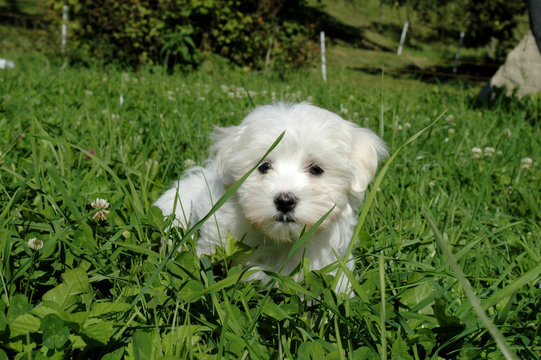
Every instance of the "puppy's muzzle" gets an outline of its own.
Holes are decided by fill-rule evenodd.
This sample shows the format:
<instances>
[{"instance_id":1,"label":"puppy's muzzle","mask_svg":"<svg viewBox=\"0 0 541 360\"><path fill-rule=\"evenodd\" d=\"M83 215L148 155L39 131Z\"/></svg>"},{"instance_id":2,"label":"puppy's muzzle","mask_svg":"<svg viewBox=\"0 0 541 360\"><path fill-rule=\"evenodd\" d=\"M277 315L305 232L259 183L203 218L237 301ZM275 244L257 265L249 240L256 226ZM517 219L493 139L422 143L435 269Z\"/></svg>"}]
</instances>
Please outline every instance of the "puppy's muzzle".
<instances>
[{"instance_id":1,"label":"puppy's muzzle","mask_svg":"<svg viewBox=\"0 0 541 360\"><path fill-rule=\"evenodd\" d=\"M280 214L277 218L278 221L283 222L294 222L294 218L291 214L295 208L298 200L293 193L287 192L282 192L277 195L274 199L274 203L277 210Z\"/></svg>"}]
</instances>

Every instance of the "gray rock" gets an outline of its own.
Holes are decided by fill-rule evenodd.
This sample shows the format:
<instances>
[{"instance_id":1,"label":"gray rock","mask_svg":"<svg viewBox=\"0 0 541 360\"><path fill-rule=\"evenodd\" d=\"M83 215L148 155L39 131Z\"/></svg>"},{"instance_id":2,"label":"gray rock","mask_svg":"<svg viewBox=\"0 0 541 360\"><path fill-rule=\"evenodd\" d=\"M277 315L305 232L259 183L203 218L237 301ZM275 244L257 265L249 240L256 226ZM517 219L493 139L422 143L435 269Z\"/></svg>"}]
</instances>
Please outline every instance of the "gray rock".
<instances>
[{"instance_id":1,"label":"gray rock","mask_svg":"<svg viewBox=\"0 0 541 360\"><path fill-rule=\"evenodd\" d=\"M530 30L528 32L516 47L508 54L505 62L491 79L489 84L491 88L498 87L505 87L507 96L511 96L515 92L520 99L526 95L534 95L541 92L541 53L537 45L536 40Z\"/></svg>"}]
</instances>

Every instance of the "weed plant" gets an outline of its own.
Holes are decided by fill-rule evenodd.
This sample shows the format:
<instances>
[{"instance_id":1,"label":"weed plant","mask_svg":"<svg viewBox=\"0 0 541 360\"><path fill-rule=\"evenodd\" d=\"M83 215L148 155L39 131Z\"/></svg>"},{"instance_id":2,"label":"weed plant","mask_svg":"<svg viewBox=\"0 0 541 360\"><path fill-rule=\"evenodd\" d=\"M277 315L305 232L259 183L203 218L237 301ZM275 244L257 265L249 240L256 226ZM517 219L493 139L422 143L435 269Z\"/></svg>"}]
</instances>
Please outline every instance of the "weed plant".
<instances>
[{"instance_id":1,"label":"weed plant","mask_svg":"<svg viewBox=\"0 0 541 360\"><path fill-rule=\"evenodd\" d=\"M541 355L541 307L540 176L541 140L539 101L514 101L487 107L473 107L468 96L471 89L429 84L413 92L386 89L392 80L382 78L381 85L367 87L355 82L346 71L335 69L325 86L316 72L304 71L284 75L254 74L218 68L190 74L168 75L156 68L130 74L112 69L58 67L39 57L19 62L17 67L0 73L0 359L285 359L495 359L502 358L539 359ZM353 295L334 294L329 270L307 272L299 284L284 274L271 274L272 284L240 281L250 271L231 265L230 260L240 249L232 238L216 256L196 258L187 229L174 229L168 233L178 251L169 251L160 246L170 222L151 204L186 168L205 161L212 127L237 124L254 106L279 100L310 101L380 133L395 154L370 191L353 251L356 261Z\"/></svg>"}]
</instances>

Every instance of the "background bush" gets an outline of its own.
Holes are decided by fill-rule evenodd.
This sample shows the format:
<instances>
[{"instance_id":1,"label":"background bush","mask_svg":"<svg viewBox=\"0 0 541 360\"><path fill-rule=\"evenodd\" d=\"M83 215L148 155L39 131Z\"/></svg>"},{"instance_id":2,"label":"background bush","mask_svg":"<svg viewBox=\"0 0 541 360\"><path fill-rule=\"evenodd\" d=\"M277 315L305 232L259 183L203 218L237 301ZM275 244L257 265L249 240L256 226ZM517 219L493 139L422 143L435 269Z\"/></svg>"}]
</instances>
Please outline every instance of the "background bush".
<instances>
[{"instance_id":1,"label":"background bush","mask_svg":"<svg viewBox=\"0 0 541 360\"><path fill-rule=\"evenodd\" d=\"M171 67L192 68L200 64L202 55L213 53L226 58L238 65L259 69L270 66L281 67L299 67L311 62L313 27L296 24L288 15L304 2L299 0L290 2L263 0L250 0L246 1L232 0L219 1L215 0L138 0L134 1L74 0L70 2L71 35L71 46L69 56L72 60L90 63L97 60L105 63L116 62L133 65L164 63ZM52 2L56 14L60 15L63 1L57 0Z\"/></svg>"},{"instance_id":2,"label":"background bush","mask_svg":"<svg viewBox=\"0 0 541 360\"><path fill-rule=\"evenodd\" d=\"M456 43L461 31L465 32L464 42L466 46L474 48L483 47L491 47L490 57L502 62L510 50L516 46L525 32L516 33L519 24L527 22L527 1L489 0L457 0L453 1L439 0L381 0L381 2L396 7L406 7L408 18L414 27L418 28L421 23L431 30L421 36L426 41L440 41ZM416 21L409 18L414 14L417 16Z\"/></svg>"}]
</instances>

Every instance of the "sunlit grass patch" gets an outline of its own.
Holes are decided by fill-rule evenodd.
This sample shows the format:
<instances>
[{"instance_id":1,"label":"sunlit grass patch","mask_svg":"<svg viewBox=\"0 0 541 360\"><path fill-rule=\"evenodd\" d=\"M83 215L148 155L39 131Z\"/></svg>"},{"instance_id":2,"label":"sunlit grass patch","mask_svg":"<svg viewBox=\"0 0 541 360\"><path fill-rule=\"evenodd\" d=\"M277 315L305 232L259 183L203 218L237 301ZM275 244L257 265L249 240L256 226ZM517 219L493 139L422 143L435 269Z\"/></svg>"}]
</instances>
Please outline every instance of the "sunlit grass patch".
<instances>
[{"instance_id":1,"label":"sunlit grass patch","mask_svg":"<svg viewBox=\"0 0 541 360\"><path fill-rule=\"evenodd\" d=\"M177 358L383 358L483 358L502 357L499 349L477 315L454 270L438 244L423 209L427 209L484 311L518 358L538 358L541 241L539 236L540 130L538 126L539 103L519 103L493 108L474 108L466 95L434 84L414 93L386 89L375 90L360 87L341 73L324 86L316 73L308 71L283 76L226 71L168 75L157 69L130 74L113 70L61 68L36 59L0 76L0 356L43 358ZM278 100L310 101L378 132L382 123L384 137L393 152L447 110L441 120L399 151L375 190L372 206L367 211L355 247L355 296L351 298L333 293L334 278L325 271L306 272L303 281L297 283L285 275L271 274L276 287L241 281L246 271L217 257L198 259L181 230L172 237L183 244L168 262L160 243L169 225L151 204L187 168L206 159L212 126L237 124L253 106Z\"/></svg>"}]
</instances>

